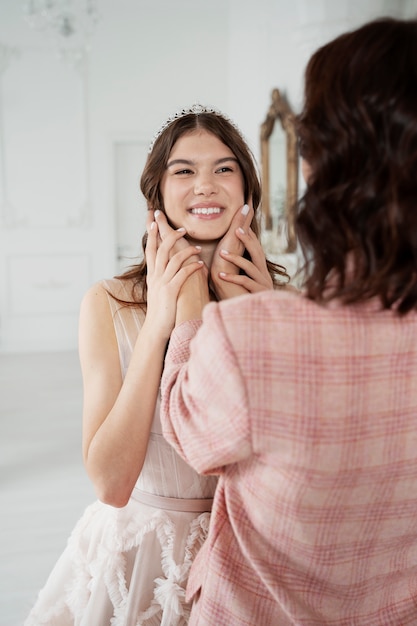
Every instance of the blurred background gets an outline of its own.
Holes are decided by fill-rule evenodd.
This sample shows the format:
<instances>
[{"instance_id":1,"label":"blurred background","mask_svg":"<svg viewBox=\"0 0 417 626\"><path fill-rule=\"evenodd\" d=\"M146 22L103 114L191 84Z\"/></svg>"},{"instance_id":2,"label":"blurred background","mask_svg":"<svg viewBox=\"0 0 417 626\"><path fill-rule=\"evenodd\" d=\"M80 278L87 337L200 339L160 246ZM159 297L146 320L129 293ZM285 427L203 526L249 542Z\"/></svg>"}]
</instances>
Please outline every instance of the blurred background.
<instances>
[{"instance_id":1,"label":"blurred background","mask_svg":"<svg viewBox=\"0 0 417 626\"><path fill-rule=\"evenodd\" d=\"M269 108L272 89L279 88L296 114L302 106L303 70L312 51L341 32L379 16L416 17L417 0L209 0L48 0L42 1L0 0L0 479L2 502L0 546L0 626L18 626L23 620L84 506L95 497L81 463L81 385L77 353L77 324L80 299L90 284L129 265L139 252L147 211L137 186L152 136L167 117L182 107L198 102L215 106L237 121L258 160L260 155L260 128Z\"/></svg>"}]
</instances>

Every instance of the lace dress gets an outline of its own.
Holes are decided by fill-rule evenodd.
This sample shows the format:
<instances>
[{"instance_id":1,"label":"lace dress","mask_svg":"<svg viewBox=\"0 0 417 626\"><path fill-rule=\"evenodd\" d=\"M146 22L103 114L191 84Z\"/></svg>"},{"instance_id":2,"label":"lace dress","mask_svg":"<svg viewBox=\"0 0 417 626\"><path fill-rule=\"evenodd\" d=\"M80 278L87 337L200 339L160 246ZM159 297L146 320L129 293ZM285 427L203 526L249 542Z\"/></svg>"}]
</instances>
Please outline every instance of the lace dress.
<instances>
[{"instance_id":1,"label":"lace dress","mask_svg":"<svg viewBox=\"0 0 417 626\"><path fill-rule=\"evenodd\" d=\"M155 413L145 462L128 504L122 508L115 508L98 501L88 507L72 532L65 550L57 562L23 626L182 626L187 624L191 607L185 603L185 587L191 565L207 534L211 502L217 478L200 476L183 461L166 442L161 433L158 402ZM122 307L109 295L109 303L113 313L123 376L126 371L138 331L143 320L143 312L129 307ZM120 297L128 297L120 280L112 279L103 283L106 288Z\"/></svg>"}]
</instances>

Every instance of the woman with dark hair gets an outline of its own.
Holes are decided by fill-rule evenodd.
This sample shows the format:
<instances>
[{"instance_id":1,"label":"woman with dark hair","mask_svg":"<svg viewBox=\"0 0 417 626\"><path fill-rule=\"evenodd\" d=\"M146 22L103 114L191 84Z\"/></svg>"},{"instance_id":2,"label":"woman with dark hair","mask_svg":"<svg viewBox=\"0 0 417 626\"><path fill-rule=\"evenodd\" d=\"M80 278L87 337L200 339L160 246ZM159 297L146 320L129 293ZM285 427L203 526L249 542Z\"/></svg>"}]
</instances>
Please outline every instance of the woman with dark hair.
<instances>
[{"instance_id":1,"label":"woman with dark hair","mask_svg":"<svg viewBox=\"0 0 417 626\"><path fill-rule=\"evenodd\" d=\"M161 418L163 433L188 464L204 475L218 475L208 537L191 568L186 597L195 600L189 626L246 626L251 623L266 626L415 626L417 620L417 21L386 19L369 23L326 44L311 57L305 76L305 100L298 124L307 188L298 206L296 232L306 260L304 295L273 291L206 305L203 312L194 295L199 284L202 304L208 302L207 287L198 271L185 281L177 308L177 323L171 335L162 380ZM210 403L221 394L222 402Z\"/></svg>"},{"instance_id":2,"label":"woman with dark hair","mask_svg":"<svg viewBox=\"0 0 417 626\"><path fill-rule=\"evenodd\" d=\"M185 587L191 563L206 537L216 477L201 476L191 469L162 437L159 415L159 387L167 343L175 321L176 304L184 281L196 272L201 272L212 301L285 285L289 278L284 268L266 260L259 241L258 211L260 199L260 185L253 156L236 126L217 110L196 105L169 118L154 138L141 180L141 188L148 204L149 214L142 261L117 278L100 282L88 291L81 306L79 347L84 389L83 420L83 454L86 468L100 500L88 507L69 539L68 545L49 578L25 624L29 626L51 625L58 626L178 626L187 624L190 608L185 599ZM162 243L159 228L170 230Z\"/></svg>"},{"instance_id":3,"label":"woman with dark hair","mask_svg":"<svg viewBox=\"0 0 417 626\"><path fill-rule=\"evenodd\" d=\"M402 22L388 18L370 24L352 33L345 34L316 52L307 66L305 81L305 104L298 121L301 153L308 171L308 186L300 205L297 223L298 239L307 260L306 285L308 297L323 303L336 299L348 304L377 298L384 309L393 309L402 315L416 309L417 300L416 249L417 217L417 42L416 21Z\"/></svg>"}]
</instances>

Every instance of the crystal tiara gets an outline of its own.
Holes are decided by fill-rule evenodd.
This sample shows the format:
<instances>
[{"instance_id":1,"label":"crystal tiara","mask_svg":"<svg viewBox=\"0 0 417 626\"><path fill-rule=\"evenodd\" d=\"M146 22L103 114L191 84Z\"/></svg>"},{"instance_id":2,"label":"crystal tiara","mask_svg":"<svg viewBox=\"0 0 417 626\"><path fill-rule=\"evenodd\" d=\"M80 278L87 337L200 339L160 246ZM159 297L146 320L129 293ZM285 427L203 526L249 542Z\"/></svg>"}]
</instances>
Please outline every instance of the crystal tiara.
<instances>
[{"instance_id":1,"label":"crystal tiara","mask_svg":"<svg viewBox=\"0 0 417 626\"><path fill-rule=\"evenodd\" d=\"M167 119L155 134L149 146L148 153L152 152L155 143L162 133L176 120L190 114L197 115L207 113L216 115L223 118L228 122L239 132L240 136L244 139L243 135L237 125L228 117L219 110L210 106L205 106L197 103L187 108L183 108L172 115Z\"/></svg>"}]
</instances>

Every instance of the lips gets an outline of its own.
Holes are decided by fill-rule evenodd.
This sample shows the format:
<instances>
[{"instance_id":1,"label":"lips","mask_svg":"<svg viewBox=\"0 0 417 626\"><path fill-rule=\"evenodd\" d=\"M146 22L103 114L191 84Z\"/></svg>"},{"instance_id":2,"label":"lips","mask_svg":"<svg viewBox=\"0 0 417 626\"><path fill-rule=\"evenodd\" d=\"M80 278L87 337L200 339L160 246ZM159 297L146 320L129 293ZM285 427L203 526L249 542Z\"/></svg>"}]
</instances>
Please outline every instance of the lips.
<instances>
[{"instance_id":1,"label":"lips","mask_svg":"<svg viewBox=\"0 0 417 626\"><path fill-rule=\"evenodd\" d=\"M197 207L196 208L192 208L189 212L194 215L210 215L217 214L221 213L222 208L218 207Z\"/></svg>"}]
</instances>

